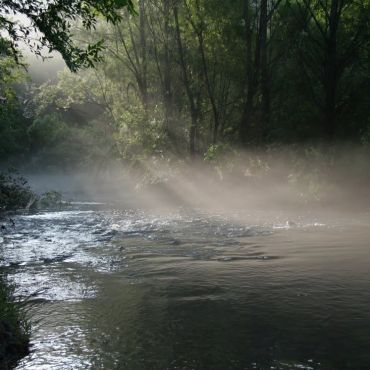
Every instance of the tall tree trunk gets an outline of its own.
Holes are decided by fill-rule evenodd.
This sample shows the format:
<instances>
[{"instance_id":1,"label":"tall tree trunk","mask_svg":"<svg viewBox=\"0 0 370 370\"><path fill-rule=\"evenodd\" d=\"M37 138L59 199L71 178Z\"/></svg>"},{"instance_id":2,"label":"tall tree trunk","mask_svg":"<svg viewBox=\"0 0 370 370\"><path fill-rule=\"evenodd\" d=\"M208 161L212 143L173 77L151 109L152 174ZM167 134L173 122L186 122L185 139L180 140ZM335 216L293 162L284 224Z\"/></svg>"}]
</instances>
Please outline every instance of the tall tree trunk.
<instances>
[{"instance_id":1,"label":"tall tree trunk","mask_svg":"<svg viewBox=\"0 0 370 370\"><path fill-rule=\"evenodd\" d=\"M171 132L173 128L173 96L172 89L171 68L170 57L169 53L170 31L169 19L170 17L170 0L163 0L164 26L164 67L163 88L165 115L165 128L167 136L170 140L173 136Z\"/></svg>"},{"instance_id":2,"label":"tall tree trunk","mask_svg":"<svg viewBox=\"0 0 370 370\"><path fill-rule=\"evenodd\" d=\"M198 44L199 50L201 57L201 62L205 83L207 94L211 105L211 109L213 117L212 138L212 143L215 144L217 143L218 135L218 131L220 124L220 118L215 96L215 92L213 87L212 87L208 68L208 64L206 58L204 40L204 30L205 26L201 11L199 0L195 0L195 7L198 14L199 23L195 24L191 17L189 7L186 0L184 0L184 4L187 8L189 13L189 20L192 26L194 32L198 40Z\"/></svg>"},{"instance_id":3,"label":"tall tree trunk","mask_svg":"<svg viewBox=\"0 0 370 370\"><path fill-rule=\"evenodd\" d=\"M139 0L139 22L140 44L141 70L141 78L140 82L141 86L139 86L142 96L143 103L146 113L148 113L148 109L149 101L148 93L147 70L147 55L146 32L146 26L145 5L145 0Z\"/></svg>"},{"instance_id":4,"label":"tall tree trunk","mask_svg":"<svg viewBox=\"0 0 370 370\"><path fill-rule=\"evenodd\" d=\"M204 39L202 26L198 33L199 48L201 56L203 72L204 74L206 87L212 110L214 123L213 127L212 138L212 143L217 144L219 124L220 126L219 114L217 106L213 88L212 88L209 75L208 66L206 59L204 45Z\"/></svg>"},{"instance_id":5,"label":"tall tree trunk","mask_svg":"<svg viewBox=\"0 0 370 370\"><path fill-rule=\"evenodd\" d=\"M315 94L312 83L311 91L317 105L321 111L322 123L322 132L326 140L330 141L334 139L338 129L339 108L338 99L338 85L343 75L344 69L354 65L351 59L347 59L347 53L350 49L352 55L355 51L361 45L357 43L362 28L361 24L367 24L369 18L367 14L360 22L358 31L354 36L346 51L338 50L338 30L344 8L349 7L351 3L343 0L331 0L323 2L319 2L319 15L325 19L318 18L317 4L307 0L303 0L303 4L305 12L301 13L309 15L309 19L316 28L316 33L312 35L307 21L307 17L303 17L303 24L311 43L310 47L313 49L313 53L320 56L320 58L302 58L303 62L311 73L317 75L323 91L323 95ZM302 55L305 56L305 51L302 51ZM347 100L342 94L341 98ZM354 44L358 45L353 48Z\"/></svg>"},{"instance_id":6,"label":"tall tree trunk","mask_svg":"<svg viewBox=\"0 0 370 370\"><path fill-rule=\"evenodd\" d=\"M259 45L261 52L260 51L261 59L261 84L262 104L261 109L262 115L262 133L265 134L268 128L269 123L270 109L270 88L269 79L268 62L267 39L268 15L267 0L261 0L260 21L260 45Z\"/></svg>"},{"instance_id":7,"label":"tall tree trunk","mask_svg":"<svg viewBox=\"0 0 370 370\"><path fill-rule=\"evenodd\" d=\"M244 144L248 139L248 133L250 129L252 112L253 108L253 101L255 93L254 82L253 66L252 49L252 37L251 20L250 7L249 0L244 0L244 12L245 34L246 58L245 57L246 66L245 89L246 93L246 97L242 114L240 125L240 141Z\"/></svg>"},{"instance_id":8,"label":"tall tree trunk","mask_svg":"<svg viewBox=\"0 0 370 370\"><path fill-rule=\"evenodd\" d=\"M339 7L338 0L332 0L331 3L330 12L328 22L329 32L326 45L326 50L324 70L324 91L325 95L324 108L324 118L325 134L328 140L332 140L336 132L336 105L337 99L338 73L337 39L337 33L340 13L339 12Z\"/></svg>"},{"instance_id":9,"label":"tall tree trunk","mask_svg":"<svg viewBox=\"0 0 370 370\"><path fill-rule=\"evenodd\" d=\"M189 130L189 153L191 157L194 157L196 152L196 141L198 121L199 115L196 106L194 94L190 85L190 82L187 70L187 66L185 61L185 57L178 17L178 9L176 5L173 8L176 31L176 38L177 42L183 81L189 103L191 119L191 122Z\"/></svg>"}]
</instances>

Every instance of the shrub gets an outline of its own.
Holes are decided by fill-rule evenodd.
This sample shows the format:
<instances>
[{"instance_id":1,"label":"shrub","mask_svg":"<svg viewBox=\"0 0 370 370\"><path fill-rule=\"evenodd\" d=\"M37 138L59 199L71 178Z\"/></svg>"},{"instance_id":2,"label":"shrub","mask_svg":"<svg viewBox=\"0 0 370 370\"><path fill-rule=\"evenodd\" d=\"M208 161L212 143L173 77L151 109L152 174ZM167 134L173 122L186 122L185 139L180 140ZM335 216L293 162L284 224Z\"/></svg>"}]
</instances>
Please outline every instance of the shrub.
<instances>
[{"instance_id":1,"label":"shrub","mask_svg":"<svg viewBox=\"0 0 370 370\"><path fill-rule=\"evenodd\" d=\"M30 189L25 179L17 174L17 172L13 170L9 170L6 172L0 172L0 212L3 211L13 210L30 207L34 203L33 200L36 200L36 196Z\"/></svg>"},{"instance_id":2,"label":"shrub","mask_svg":"<svg viewBox=\"0 0 370 370\"><path fill-rule=\"evenodd\" d=\"M24 312L20 304L14 297L14 288L6 283L4 277L0 274L0 368L5 370L13 368L19 359L28 354L29 350L29 324L26 319Z\"/></svg>"}]
</instances>

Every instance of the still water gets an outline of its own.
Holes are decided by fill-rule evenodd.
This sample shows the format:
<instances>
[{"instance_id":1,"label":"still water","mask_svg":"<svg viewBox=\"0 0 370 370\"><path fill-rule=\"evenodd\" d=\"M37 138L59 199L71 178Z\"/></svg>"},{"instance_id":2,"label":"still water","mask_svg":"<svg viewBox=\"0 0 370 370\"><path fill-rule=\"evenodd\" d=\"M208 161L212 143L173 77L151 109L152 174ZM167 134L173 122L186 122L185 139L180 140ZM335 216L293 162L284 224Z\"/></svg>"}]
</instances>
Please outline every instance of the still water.
<instances>
[{"instance_id":1,"label":"still water","mask_svg":"<svg viewBox=\"0 0 370 370\"><path fill-rule=\"evenodd\" d=\"M17 370L56 369L60 370L95 369L161 370L166 369L319 369L326 370L355 369L370 369L370 243L369 214L362 214L355 217L320 217L314 214L289 220L282 215L275 215L267 222L252 214L240 222L236 218L181 209L161 215L139 210L117 210L97 204L75 204L67 210L15 216L15 228L9 227L0 240L1 265L6 268L10 279L18 286L17 295L32 296L31 319L33 325L31 353L18 364Z\"/></svg>"}]
</instances>

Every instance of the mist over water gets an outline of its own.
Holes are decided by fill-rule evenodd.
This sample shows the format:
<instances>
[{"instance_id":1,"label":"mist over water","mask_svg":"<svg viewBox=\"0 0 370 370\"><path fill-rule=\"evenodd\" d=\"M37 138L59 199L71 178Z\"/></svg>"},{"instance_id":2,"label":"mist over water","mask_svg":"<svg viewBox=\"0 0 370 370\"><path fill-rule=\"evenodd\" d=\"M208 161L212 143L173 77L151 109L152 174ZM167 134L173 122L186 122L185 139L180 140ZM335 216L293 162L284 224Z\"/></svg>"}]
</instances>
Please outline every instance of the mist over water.
<instances>
[{"instance_id":1,"label":"mist over water","mask_svg":"<svg viewBox=\"0 0 370 370\"><path fill-rule=\"evenodd\" d=\"M370 344L368 307L370 303L369 282L369 215L366 198L360 203L355 192L331 183L333 194L322 202L315 198L309 202L299 187L282 182L283 163L271 174L220 177L220 173L202 165L184 166L174 174L163 168L158 172L165 181L138 186L142 177L111 169L103 173L78 173L28 176L31 186L39 192L58 189L70 203L65 209L14 216L15 228L4 235L1 244L2 264L8 271L10 280L17 284L19 296L33 295L34 304L30 310L33 325L31 354L20 362L17 369L217 369L367 369L370 362L368 349Z\"/></svg>"},{"instance_id":2,"label":"mist over water","mask_svg":"<svg viewBox=\"0 0 370 370\"><path fill-rule=\"evenodd\" d=\"M91 201L107 203L123 208L148 209L155 212L165 212L182 207L232 216L243 214L264 214L267 220L271 213L282 213L298 217L312 211L319 217L330 213L339 217L347 217L346 213L366 212L370 210L370 168L369 163L370 153L367 148L338 146L335 155L330 153L331 147L324 147L312 154L288 148L274 151L239 152L235 155L225 155L212 162L197 160L192 162L175 159L171 161L159 160L155 158L142 161L136 169L126 168L120 164L108 164L102 168L87 167L60 171L38 171L33 174L25 167L25 176L34 190L39 193L55 190L61 192L66 201Z\"/></svg>"}]
</instances>

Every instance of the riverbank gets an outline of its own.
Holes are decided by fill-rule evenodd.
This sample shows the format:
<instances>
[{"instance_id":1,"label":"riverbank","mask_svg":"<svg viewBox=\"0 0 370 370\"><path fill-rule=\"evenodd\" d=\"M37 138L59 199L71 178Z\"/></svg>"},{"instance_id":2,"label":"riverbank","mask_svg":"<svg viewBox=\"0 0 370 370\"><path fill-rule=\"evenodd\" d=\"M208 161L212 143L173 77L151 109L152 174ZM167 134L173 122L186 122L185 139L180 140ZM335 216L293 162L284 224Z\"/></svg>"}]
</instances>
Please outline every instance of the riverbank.
<instances>
[{"instance_id":1,"label":"riverbank","mask_svg":"<svg viewBox=\"0 0 370 370\"><path fill-rule=\"evenodd\" d=\"M7 283L4 273L0 270L0 368L5 370L14 368L18 361L29 353L29 324L22 309L21 304L14 296L14 287ZM7 218L5 223L5 213L16 210L30 208L36 198L28 186L25 180L13 172L0 172L0 213L1 225L0 244L3 243L2 232L11 227L14 220Z\"/></svg>"},{"instance_id":2,"label":"riverbank","mask_svg":"<svg viewBox=\"0 0 370 370\"><path fill-rule=\"evenodd\" d=\"M20 303L16 301L13 294L14 292L12 287L7 283L2 275L0 275L0 368L4 370L11 369L15 366L18 361L29 353L29 325L22 310Z\"/></svg>"}]
</instances>

